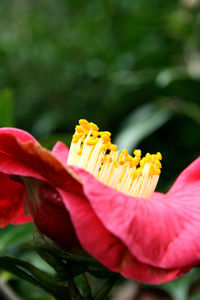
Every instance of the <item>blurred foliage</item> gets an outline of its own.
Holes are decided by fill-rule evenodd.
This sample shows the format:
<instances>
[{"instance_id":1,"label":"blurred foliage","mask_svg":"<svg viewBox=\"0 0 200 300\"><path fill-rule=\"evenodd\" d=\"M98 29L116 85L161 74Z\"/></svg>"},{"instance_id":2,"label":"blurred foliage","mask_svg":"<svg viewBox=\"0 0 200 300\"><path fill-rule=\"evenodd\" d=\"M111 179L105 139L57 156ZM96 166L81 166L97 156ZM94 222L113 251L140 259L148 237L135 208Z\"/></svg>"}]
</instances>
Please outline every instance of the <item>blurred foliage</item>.
<instances>
[{"instance_id":1,"label":"blurred foliage","mask_svg":"<svg viewBox=\"0 0 200 300\"><path fill-rule=\"evenodd\" d=\"M6 227L0 231L0 241L1 239L0 248L0 255L7 255L15 257L20 258L29 262L43 270L48 272L53 273L52 269L40 258L34 250L32 238L33 234L33 224L29 223L24 225L14 226L10 225ZM39 288L29 283L23 281L19 281L15 276L10 273L6 271L0 270L0 284L9 284L11 291L15 291L14 296L22 297L18 299L33 300L52 300L52 297L45 292ZM0 299L4 299L2 292L0 287ZM12 300L6 298L4 300Z\"/></svg>"},{"instance_id":2,"label":"blurred foliage","mask_svg":"<svg viewBox=\"0 0 200 300\"><path fill-rule=\"evenodd\" d=\"M135 147L140 147L144 153L160 151L163 155L163 170L158 189L165 192L180 172L199 155L200 133L200 0L142 0L138 1L126 0L67 0L28 0L7 0L0 2L0 126L15 126L31 132L44 146L51 148L58 139L69 145L76 124L80 118L85 118L98 124L102 130L110 130L120 147L128 147L130 151ZM31 224L18 229L9 227L0 232L1 243L0 250L37 260L29 247L25 252L24 247L31 239ZM13 286L24 295L23 299L49 299L36 289L37 296L25 296L30 285L17 284L15 280ZM184 287L188 277L176 281ZM197 299L199 296L191 295L191 299Z\"/></svg>"},{"instance_id":3,"label":"blurred foliage","mask_svg":"<svg viewBox=\"0 0 200 300\"><path fill-rule=\"evenodd\" d=\"M14 126L14 118L13 103L13 99L11 90L5 89L0 92L0 126Z\"/></svg>"}]
</instances>

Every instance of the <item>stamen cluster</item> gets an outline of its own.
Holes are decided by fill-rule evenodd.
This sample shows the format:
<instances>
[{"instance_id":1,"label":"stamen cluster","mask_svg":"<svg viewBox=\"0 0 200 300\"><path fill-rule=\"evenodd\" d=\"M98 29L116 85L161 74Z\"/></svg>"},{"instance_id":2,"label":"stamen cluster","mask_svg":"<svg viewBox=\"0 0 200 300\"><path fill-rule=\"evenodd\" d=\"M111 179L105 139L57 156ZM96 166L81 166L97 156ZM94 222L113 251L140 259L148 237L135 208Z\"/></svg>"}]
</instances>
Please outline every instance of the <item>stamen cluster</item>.
<instances>
[{"instance_id":1,"label":"stamen cluster","mask_svg":"<svg viewBox=\"0 0 200 300\"><path fill-rule=\"evenodd\" d=\"M148 153L141 159L141 150L137 149L133 151L133 156L129 155L127 150L125 148L121 153L117 150L117 146L111 143L111 133L107 131L100 131L97 125L84 119L81 119L75 129L70 149L68 160L68 165L76 165L86 170L95 176L99 180L105 184L134 197L146 198L150 198L156 187L159 178L161 167L160 161L162 158L160 151L152 155Z\"/></svg>"}]
</instances>

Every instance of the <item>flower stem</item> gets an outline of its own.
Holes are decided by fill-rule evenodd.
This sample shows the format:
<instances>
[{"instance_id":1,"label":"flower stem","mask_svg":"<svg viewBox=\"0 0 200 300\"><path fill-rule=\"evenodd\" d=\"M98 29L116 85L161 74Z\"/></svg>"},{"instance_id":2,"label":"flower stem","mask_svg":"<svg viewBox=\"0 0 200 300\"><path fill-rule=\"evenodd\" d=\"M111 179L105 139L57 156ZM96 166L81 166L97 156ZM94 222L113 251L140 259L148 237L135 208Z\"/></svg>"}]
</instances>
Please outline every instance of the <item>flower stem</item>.
<instances>
[{"instance_id":1,"label":"flower stem","mask_svg":"<svg viewBox=\"0 0 200 300\"><path fill-rule=\"evenodd\" d=\"M108 279L104 285L100 289L96 294L94 297L94 300L101 300L105 298L105 297L110 291L114 285L118 280L120 278L118 274L115 274L115 275Z\"/></svg>"},{"instance_id":2,"label":"flower stem","mask_svg":"<svg viewBox=\"0 0 200 300\"><path fill-rule=\"evenodd\" d=\"M36 267L29 263L20 259L15 258L7 256L0 256L0 263L7 263L10 265L14 265L21 268L26 270L27 271L33 276L49 285L57 287L61 287L62 286L60 283L56 282L55 281L53 277L42 271Z\"/></svg>"},{"instance_id":3,"label":"flower stem","mask_svg":"<svg viewBox=\"0 0 200 300\"><path fill-rule=\"evenodd\" d=\"M78 290L73 280L69 280L66 284L67 287L69 291L71 296L72 296L74 300L83 300L83 299Z\"/></svg>"},{"instance_id":4,"label":"flower stem","mask_svg":"<svg viewBox=\"0 0 200 300\"><path fill-rule=\"evenodd\" d=\"M61 282L57 282L53 277L42 271L30 264L22 260L11 257L5 256L0 256L0 269L3 269L8 271L20 278L40 287L47 291L49 293L57 297L57 299L64 299L62 298L65 294L65 299L70 299L70 297L66 288Z\"/></svg>"},{"instance_id":5,"label":"flower stem","mask_svg":"<svg viewBox=\"0 0 200 300\"><path fill-rule=\"evenodd\" d=\"M83 295L83 300L92 300L91 290L89 285L88 280L85 274L86 273L84 273L80 275L81 286Z\"/></svg>"}]
</instances>

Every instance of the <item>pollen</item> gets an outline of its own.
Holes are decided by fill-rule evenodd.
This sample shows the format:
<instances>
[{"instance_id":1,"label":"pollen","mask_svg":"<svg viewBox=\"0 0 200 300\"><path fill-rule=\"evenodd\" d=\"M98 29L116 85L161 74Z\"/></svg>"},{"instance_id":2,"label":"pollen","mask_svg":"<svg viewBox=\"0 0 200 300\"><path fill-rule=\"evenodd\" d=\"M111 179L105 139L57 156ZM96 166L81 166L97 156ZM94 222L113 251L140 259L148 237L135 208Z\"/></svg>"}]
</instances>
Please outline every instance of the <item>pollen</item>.
<instances>
[{"instance_id":1,"label":"pollen","mask_svg":"<svg viewBox=\"0 0 200 300\"><path fill-rule=\"evenodd\" d=\"M135 149L133 152L133 156L128 153L127 149L123 149L121 153L118 150L116 145L111 143L111 133L108 131L99 131L99 127L95 124L84 119L80 119L78 124L75 128L75 132L72 139L67 164L70 165L76 165L88 171L100 181L109 186L117 190L133 197L150 199L156 187L161 171L162 166L161 164L162 156L160 152L153 154L148 153L143 157L140 149Z\"/></svg>"}]
</instances>

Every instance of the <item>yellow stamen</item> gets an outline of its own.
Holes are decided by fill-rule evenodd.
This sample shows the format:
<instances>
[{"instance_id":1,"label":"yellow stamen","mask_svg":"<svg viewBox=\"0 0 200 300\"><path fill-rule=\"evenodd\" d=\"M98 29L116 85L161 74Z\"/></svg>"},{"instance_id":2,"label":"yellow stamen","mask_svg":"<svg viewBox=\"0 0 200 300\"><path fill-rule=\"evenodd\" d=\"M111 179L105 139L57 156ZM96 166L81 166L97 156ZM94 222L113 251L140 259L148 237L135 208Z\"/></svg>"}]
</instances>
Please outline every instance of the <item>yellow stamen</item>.
<instances>
[{"instance_id":1,"label":"yellow stamen","mask_svg":"<svg viewBox=\"0 0 200 300\"><path fill-rule=\"evenodd\" d=\"M108 131L100 131L97 125L84 119L79 119L79 125L75 126L75 131L70 148L68 160L68 165L76 165L85 169L105 184L110 186L122 192L134 197L146 198L146 199L150 198L156 187L162 167L161 164L162 156L160 152L153 154L148 153L141 159L141 150L137 149L133 152L134 156L129 155L127 149L124 149L120 155L116 145L111 143L111 133Z\"/></svg>"}]
</instances>

